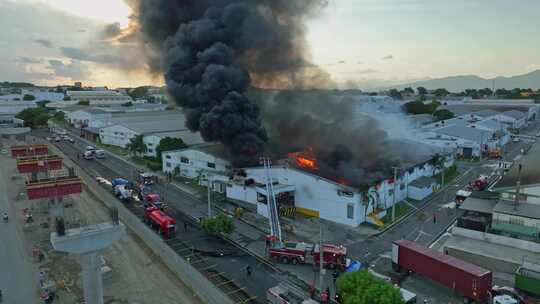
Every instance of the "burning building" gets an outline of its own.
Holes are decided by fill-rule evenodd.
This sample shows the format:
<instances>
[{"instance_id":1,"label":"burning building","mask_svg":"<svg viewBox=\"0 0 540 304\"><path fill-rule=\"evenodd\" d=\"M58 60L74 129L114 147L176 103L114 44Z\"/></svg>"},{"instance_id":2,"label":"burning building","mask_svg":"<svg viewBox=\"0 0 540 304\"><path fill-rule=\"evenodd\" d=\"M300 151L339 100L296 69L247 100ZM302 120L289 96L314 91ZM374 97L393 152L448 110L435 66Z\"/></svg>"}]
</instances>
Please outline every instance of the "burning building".
<instances>
[{"instance_id":1,"label":"burning building","mask_svg":"<svg viewBox=\"0 0 540 304\"><path fill-rule=\"evenodd\" d=\"M380 180L372 185L361 188L350 186L348 181L337 179L329 179L319 175L316 161L300 154L293 154L286 161L272 167L270 173L279 209L293 209L298 213L306 216L322 218L331 221L352 226L356 226L366 222L382 225L381 219L394 204L400 202L415 193L409 189L409 185L416 180L425 177L429 177L440 172L430 160L415 165L400 171L396 179L390 176ZM242 174L237 174L227 182L226 194L229 199L245 202L252 205L260 215L267 216L267 207L266 202L267 194L265 169L260 167L241 169ZM453 164L453 160L449 157L444 165L448 167ZM431 191L436 190L437 185Z\"/></svg>"}]
</instances>

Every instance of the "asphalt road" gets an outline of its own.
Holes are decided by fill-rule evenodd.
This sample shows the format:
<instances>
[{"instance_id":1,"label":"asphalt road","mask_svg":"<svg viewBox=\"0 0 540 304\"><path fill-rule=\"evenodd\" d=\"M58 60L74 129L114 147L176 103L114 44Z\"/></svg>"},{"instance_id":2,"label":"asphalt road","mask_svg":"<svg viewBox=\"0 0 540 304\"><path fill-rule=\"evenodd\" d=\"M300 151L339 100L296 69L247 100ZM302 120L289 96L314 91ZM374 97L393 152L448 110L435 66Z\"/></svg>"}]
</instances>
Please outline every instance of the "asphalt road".
<instances>
[{"instance_id":1,"label":"asphalt road","mask_svg":"<svg viewBox=\"0 0 540 304\"><path fill-rule=\"evenodd\" d=\"M0 175L0 213L7 211L10 219L6 224L0 219L0 288L3 294L3 303L38 303L38 294L37 277L35 276L29 254L25 247L22 232L18 228L16 224L16 216L10 205L10 200L7 193L13 193L7 191L10 174L4 166Z\"/></svg>"},{"instance_id":2,"label":"asphalt road","mask_svg":"<svg viewBox=\"0 0 540 304\"><path fill-rule=\"evenodd\" d=\"M267 289L277 285L284 278L251 255L247 255L241 250L221 240L210 236L191 225L184 232L184 221L191 222L183 211L188 210L191 216L206 216L205 208L194 208L204 203L189 194L172 187L166 187L162 184L157 184L152 187L163 196L163 194L169 207L168 213L177 220L178 232L178 237L191 244L197 249L216 252L225 251L232 254L221 257L206 256L207 260L219 271L225 273L228 278L232 280L241 288L245 288L251 295L256 296L258 301L264 302ZM93 176L100 176L109 180L119 177L135 180L137 170L124 162L112 157L96 160L86 160L79 156L85 149L86 143L75 137L75 143L62 142L54 143L63 153ZM41 137L48 136L48 132L35 132L34 135ZM245 270L248 264L253 271L249 278Z\"/></svg>"}]
</instances>

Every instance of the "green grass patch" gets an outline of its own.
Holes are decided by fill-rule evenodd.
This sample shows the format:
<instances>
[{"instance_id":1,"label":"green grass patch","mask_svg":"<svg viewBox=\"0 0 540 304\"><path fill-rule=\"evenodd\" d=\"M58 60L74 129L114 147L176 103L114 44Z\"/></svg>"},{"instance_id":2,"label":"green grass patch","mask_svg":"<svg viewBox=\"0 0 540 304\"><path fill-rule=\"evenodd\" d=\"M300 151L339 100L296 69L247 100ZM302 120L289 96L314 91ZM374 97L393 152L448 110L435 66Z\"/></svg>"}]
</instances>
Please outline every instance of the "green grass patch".
<instances>
[{"instance_id":1,"label":"green grass patch","mask_svg":"<svg viewBox=\"0 0 540 304\"><path fill-rule=\"evenodd\" d=\"M98 143L96 143L97 146L114 154L119 156L124 157L129 155L129 152L125 149L117 146L104 144Z\"/></svg>"},{"instance_id":2,"label":"green grass patch","mask_svg":"<svg viewBox=\"0 0 540 304\"><path fill-rule=\"evenodd\" d=\"M412 208L410 205L403 201L401 201L395 205L395 219L396 221L408 213ZM390 209L387 209L386 215L381 219L385 225L390 224L392 219L392 208L388 208Z\"/></svg>"}]
</instances>

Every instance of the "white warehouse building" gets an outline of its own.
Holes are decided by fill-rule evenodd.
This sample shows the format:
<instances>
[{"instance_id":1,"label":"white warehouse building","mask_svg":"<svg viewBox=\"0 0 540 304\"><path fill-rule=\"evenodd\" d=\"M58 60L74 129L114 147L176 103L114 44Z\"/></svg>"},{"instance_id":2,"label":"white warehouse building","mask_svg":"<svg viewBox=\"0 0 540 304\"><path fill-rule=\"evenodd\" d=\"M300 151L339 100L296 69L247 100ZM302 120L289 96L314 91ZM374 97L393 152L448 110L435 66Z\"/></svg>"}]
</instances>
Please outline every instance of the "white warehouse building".
<instances>
[{"instance_id":1,"label":"white warehouse building","mask_svg":"<svg viewBox=\"0 0 540 304\"><path fill-rule=\"evenodd\" d=\"M273 182L276 199L280 208L294 207L297 212L306 216L319 217L323 219L352 226L356 226L368 222L378 225L382 224L380 219L393 204L405 200L409 195L409 184L416 179L440 173L427 161L421 164L409 168L400 172L397 181L390 178L362 191L339 183L304 170L286 165L272 167L270 174ZM227 183L226 193L227 198L253 204L259 214L267 216L265 169L260 167L244 169L245 174L236 176ZM438 185L432 183L427 187L423 187L422 192L414 196L422 199L437 190ZM453 158L449 157L444 166L448 167L453 164ZM394 200L394 188L397 194Z\"/></svg>"},{"instance_id":2,"label":"white warehouse building","mask_svg":"<svg viewBox=\"0 0 540 304\"><path fill-rule=\"evenodd\" d=\"M231 169L231 163L227 161L228 157L226 150L221 144L209 144L207 145L172 151L167 151L162 153L162 158L163 172L168 173L174 173L176 172L182 176L194 179L199 179L199 183L208 181L209 176L213 183L213 187L215 191L224 192L224 182L228 180Z\"/></svg>"}]
</instances>

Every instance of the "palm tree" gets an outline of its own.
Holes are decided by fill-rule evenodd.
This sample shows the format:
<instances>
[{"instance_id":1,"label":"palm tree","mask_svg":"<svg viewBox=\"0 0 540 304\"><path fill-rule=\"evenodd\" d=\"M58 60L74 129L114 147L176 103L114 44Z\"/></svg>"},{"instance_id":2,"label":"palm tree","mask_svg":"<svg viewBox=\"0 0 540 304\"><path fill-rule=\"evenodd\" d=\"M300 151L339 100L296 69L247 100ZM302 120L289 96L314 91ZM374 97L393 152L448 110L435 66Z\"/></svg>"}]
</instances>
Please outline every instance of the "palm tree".
<instances>
[{"instance_id":1,"label":"palm tree","mask_svg":"<svg viewBox=\"0 0 540 304\"><path fill-rule=\"evenodd\" d=\"M433 176L437 170L440 170L441 174L442 181L441 182L441 187L445 186L444 185L444 173L445 167L446 157L437 153L437 154L434 155L430 162L433 167Z\"/></svg>"},{"instance_id":2,"label":"palm tree","mask_svg":"<svg viewBox=\"0 0 540 304\"><path fill-rule=\"evenodd\" d=\"M147 148L143 140L143 135L136 135L136 136L130 139L130 143L127 145L127 149L132 153L137 156L138 154L142 154L146 152Z\"/></svg>"}]
</instances>

